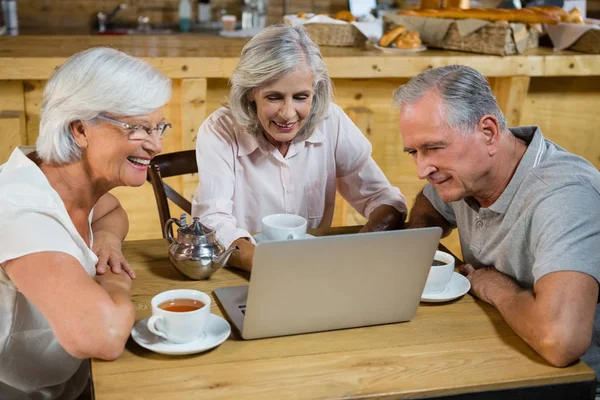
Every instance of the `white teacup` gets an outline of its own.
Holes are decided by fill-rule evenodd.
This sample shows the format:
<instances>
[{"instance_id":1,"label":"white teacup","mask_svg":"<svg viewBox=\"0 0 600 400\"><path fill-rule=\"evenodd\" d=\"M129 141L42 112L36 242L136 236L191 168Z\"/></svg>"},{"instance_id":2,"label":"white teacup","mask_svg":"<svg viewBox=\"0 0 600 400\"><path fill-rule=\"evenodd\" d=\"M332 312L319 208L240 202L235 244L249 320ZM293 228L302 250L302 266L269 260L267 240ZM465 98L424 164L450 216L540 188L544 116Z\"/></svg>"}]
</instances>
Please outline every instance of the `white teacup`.
<instances>
[{"instance_id":1,"label":"white teacup","mask_svg":"<svg viewBox=\"0 0 600 400\"><path fill-rule=\"evenodd\" d=\"M152 311L152 315L149 319L147 325L149 330L156 335L164 338L173 343L185 343L199 338L205 335L204 331L210 315L210 311L211 299L209 295L200 291L188 289L177 289L163 292L153 297L151 301Z\"/></svg>"},{"instance_id":2,"label":"white teacup","mask_svg":"<svg viewBox=\"0 0 600 400\"><path fill-rule=\"evenodd\" d=\"M436 251L434 258L434 261L439 261L445 263L442 265L432 265L427 279L423 293L430 294L437 294L442 292L451 279L454 271L455 261L453 256L445 252L440 251Z\"/></svg>"},{"instance_id":3,"label":"white teacup","mask_svg":"<svg viewBox=\"0 0 600 400\"><path fill-rule=\"evenodd\" d=\"M303 238L306 234L307 224L307 220L299 215L291 214L274 214L266 216L262 220L262 232L265 237L270 240L285 240Z\"/></svg>"}]
</instances>

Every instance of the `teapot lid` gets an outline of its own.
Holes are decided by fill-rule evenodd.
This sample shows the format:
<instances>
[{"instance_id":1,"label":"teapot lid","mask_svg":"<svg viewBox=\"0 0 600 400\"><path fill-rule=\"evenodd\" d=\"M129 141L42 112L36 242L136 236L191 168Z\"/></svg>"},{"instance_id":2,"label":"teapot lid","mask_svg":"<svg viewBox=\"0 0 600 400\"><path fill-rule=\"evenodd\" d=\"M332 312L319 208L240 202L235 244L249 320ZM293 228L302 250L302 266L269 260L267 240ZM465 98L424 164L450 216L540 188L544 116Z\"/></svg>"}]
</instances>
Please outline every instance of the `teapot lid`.
<instances>
[{"instance_id":1,"label":"teapot lid","mask_svg":"<svg viewBox=\"0 0 600 400\"><path fill-rule=\"evenodd\" d=\"M193 220L191 224L182 226L178 229L178 233L181 234L200 236L215 232L214 230L201 224L198 217L193 217Z\"/></svg>"}]
</instances>

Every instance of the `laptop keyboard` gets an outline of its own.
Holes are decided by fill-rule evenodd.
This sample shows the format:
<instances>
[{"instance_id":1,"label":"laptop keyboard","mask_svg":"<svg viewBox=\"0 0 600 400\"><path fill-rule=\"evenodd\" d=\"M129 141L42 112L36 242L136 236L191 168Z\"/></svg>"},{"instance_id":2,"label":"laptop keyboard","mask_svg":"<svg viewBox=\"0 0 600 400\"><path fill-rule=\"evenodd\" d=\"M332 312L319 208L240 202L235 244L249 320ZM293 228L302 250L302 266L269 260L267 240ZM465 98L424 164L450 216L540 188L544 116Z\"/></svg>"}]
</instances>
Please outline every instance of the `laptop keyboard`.
<instances>
[{"instance_id":1,"label":"laptop keyboard","mask_svg":"<svg viewBox=\"0 0 600 400\"><path fill-rule=\"evenodd\" d=\"M245 315L246 310L246 306L245 304L243 305L238 305L239 308L242 314Z\"/></svg>"}]
</instances>

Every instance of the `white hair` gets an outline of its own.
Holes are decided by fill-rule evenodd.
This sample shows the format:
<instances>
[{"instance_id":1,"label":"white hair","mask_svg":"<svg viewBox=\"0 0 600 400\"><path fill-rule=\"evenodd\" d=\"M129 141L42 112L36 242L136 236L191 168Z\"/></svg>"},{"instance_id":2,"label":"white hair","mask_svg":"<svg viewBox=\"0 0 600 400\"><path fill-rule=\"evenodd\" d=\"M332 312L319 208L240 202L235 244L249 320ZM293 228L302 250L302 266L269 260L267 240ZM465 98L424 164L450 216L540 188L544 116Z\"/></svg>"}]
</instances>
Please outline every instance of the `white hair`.
<instances>
[{"instance_id":1,"label":"white hair","mask_svg":"<svg viewBox=\"0 0 600 400\"><path fill-rule=\"evenodd\" d=\"M458 129L465 135L471 134L481 118L487 114L493 115L498 121L500 132L506 132L506 120L492 92L486 77L476 70L470 67L462 65L450 65L425 71L414 77L407 83L395 91L393 96L395 105L411 104L419 100L433 89L441 96L446 113L447 127Z\"/></svg>"},{"instance_id":2,"label":"white hair","mask_svg":"<svg viewBox=\"0 0 600 400\"><path fill-rule=\"evenodd\" d=\"M293 27L282 25L273 25L264 29L251 39L243 48L239 62L230 79L231 86L229 104L232 113L237 123L248 133L256 137L262 134L263 129L257 116L256 104L248 99L248 95L254 90L281 78L285 75L300 68L305 68L313 74L313 88L314 92L309 116L294 140L302 140L308 138L313 132L317 123L324 119L328 111L329 103L332 99L333 88L329 75L318 46L312 41L303 27L299 26Z\"/></svg>"},{"instance_id":3,"label":"white hair","mask_svg":"<svg viewBox=\"0 0 600 400\"><path fill-rule=\"evenodd\" d=\"M149 114L165 105L171 96L171 80L144 61L114 49L103 47L97 47L75 54L57 69L45 86L43 98L39 136L36 145L39 156L46 163L65 164L77 161L81 158L81 149L71 133L70 124L77 120L89 121L104 113L120 116L132 116Z\"/></svg>"}]
</instances>

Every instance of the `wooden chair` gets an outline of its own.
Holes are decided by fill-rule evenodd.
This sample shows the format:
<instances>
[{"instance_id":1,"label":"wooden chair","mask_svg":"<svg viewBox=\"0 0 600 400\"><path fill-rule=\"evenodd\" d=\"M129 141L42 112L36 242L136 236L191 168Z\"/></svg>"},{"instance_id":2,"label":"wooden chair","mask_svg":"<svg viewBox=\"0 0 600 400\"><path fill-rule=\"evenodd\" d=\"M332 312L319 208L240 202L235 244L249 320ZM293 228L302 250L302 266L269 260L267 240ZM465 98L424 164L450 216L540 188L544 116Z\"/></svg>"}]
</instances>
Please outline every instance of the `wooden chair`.
<instances>
[{"instance_id":1,"label":"wooden chair","mask_svg":"<svg viewBox=\"0 0 600 400\"><path fill-rule=\"evenodd\" d=\"M184 197L162 180L165 178L186 174L197 173L196 150L186 150L158 155L152 159L148 172L147 180L152 184L158 209L161 226L161 231L164 238L165 236L164 227L166 222L171 216L169 208L168 198L187 213L191 215L191 202Z\"/></svg>"}]
</instances>

